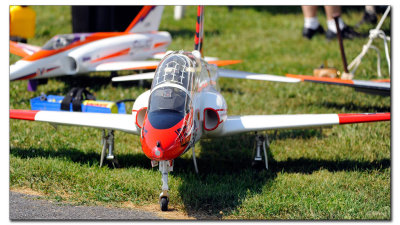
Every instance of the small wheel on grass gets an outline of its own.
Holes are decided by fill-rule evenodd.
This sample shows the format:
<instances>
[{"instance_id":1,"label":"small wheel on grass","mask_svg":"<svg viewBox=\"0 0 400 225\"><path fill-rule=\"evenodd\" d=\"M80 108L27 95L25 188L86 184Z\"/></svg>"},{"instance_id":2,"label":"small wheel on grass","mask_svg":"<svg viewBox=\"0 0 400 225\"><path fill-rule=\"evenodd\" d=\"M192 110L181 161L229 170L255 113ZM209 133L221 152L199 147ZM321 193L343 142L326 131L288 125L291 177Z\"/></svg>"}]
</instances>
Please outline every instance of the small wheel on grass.
<instances>
[{"instance_id":1,"label":"small wheel on grass","mask_svg":"<svg viewBox=\"0 0 400 225\"><path fill-rule=\"evenodd\" d=\"M167 211L168 209L168 198L166 197L162 197L160 200L160 205L161 211Z\"/></svg>"}]
</instances>

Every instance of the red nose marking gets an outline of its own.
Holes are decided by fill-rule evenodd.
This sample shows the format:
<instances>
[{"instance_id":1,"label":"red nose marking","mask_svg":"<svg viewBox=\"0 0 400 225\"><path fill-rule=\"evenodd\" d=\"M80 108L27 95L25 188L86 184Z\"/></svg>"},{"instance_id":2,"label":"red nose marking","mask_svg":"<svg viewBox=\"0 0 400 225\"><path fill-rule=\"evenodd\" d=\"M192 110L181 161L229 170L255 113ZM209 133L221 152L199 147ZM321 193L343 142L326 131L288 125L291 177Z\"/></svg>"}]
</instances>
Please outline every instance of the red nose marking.
<instances>
[{"instance_id":1,"label":"red nose marking","mask_svg":"<svg viewBox=\"0 0 400 225\"><path fill-rule=\"evenodd\" d=\"M180 156L186 149L189 143L190 137L191 139L191 134L187 134L187 130L185 127L186 122L185 122L187 118L185 118L180 121L172 127L167 129L158 129L154 128L146 117L143 125L141 139L142 149L145 155L149 158L153 160L172 160Z\"/></svg>"}]
</instances>

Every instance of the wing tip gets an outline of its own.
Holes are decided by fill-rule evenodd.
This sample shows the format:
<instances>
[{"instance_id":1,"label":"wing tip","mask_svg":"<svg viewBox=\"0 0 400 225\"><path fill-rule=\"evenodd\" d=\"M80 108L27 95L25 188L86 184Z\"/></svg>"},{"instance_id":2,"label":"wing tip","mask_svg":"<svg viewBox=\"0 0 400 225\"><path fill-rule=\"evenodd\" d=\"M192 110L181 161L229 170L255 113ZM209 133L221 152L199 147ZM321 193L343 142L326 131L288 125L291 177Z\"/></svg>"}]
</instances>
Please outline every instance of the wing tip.
<instances>
[{"instance_id":1,"label":"wing tip","mask_svg":"<svg viewBox=\"0 0 400 225\"><path fill-rule=\"evenodd\" d=\"M390 121L391 119L391 113L357 113L353 114L338 114L339 120L339 124L359 123L369 122L386 121Z\"/></svg>"},{"instance_id":2,"label":"wing tip","mask_svg":"<svg viewBox=\"0 0 400 225\"><path fill-rule=\"evenodd\" d=\"M30 120L34 121L35 119L36 114L40 111L36 110L26 110L10 109L10 119L17 119L26 120Z\"/></svg>"}]
</instances>

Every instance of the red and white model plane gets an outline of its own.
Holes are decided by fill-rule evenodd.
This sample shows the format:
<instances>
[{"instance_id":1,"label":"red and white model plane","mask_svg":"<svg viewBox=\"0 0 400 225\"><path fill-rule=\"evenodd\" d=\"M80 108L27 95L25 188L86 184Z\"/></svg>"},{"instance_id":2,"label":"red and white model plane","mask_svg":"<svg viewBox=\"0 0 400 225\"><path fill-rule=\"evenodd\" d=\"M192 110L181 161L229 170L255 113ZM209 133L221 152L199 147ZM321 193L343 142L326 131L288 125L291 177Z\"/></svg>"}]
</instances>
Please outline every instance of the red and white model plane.
<instances>
[{"instance_id":1,"label":"red and white model plane","mask_svg":"<svg viewBox=\"0 0 400 225\"><path fill-rule=\"evenodd\" d=\"M143 152L151 161L152 166L158 165L162 175L162 191L160 195L160 206L163 211L168 209L169 196L168 191L168 173L173 170L173 161L192 148L195 167L197 172L197 166L194 151L195 144L201 139L233 135L240 133L292 128L317 127L355 123L385 121L390 120L390 113L329 114L270 115L228 115L227 103L217 87L219 75L217 66L207 63L201 56L200 52L196 50L190 52L181 50L173 52L165 56L161 61L156 70L151 89L145 92L138 97L133 106L132 115L71 112L39 111L10 109L10 118L46 122L57 124L93 127L107 130L108 134L103 133L103 147L102 156L109 149L108 157L112 158L114 130L118 130L141 136L140 140ZM262 140L258 139L257 146L265 145Z\"/></svg>"},{"instance_id":2,"label":"red and white model plane","mask_svg":"<svg viewBox=\"0 0 400 225\"><path fill-rule=\"evenodd\" d=\"M24 58L10 66L10 80L40 79L45 78L67 75L73 75L97 71L108 71L146 69L155 69L170 43L172 38L168 32L158 30L162 15L164 6L144 6L128 27L124 32L108 32L67 34L57 35L48 41L43 47L39 47L21 43L10 41L10 52ZM147 59L158 59L152 61Z\"/></svg>"}]
</instances>

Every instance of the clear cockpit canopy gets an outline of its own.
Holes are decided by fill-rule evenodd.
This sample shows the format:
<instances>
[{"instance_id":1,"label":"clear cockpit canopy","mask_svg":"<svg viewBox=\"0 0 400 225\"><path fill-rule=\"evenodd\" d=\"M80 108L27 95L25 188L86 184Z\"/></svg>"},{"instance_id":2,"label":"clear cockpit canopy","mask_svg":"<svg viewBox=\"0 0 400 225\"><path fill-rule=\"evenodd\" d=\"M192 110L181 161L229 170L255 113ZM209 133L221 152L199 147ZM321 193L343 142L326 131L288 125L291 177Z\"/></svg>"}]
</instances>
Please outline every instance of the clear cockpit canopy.
<instances>
[{"instance_id":1,"label":"clear cockpit canopy","mask_svg":"<svg viewBox=\"0 0 400 225\"><path fill-rule=\"evenodd\" d=\"M155 76L153 80L148 111L148 117L152 125L161 129L169 128L184 118L190 110L192 89L195 75L199 63L197 62L195 57L189 52L178 51L180 52L173 52L165 57L160 63L155 73Z\"/></svg>"},{"instance_id":2,"label":"clear cockpit canopy","mask_svg":"<svg viewBox=\"0 0 400 225\"><path fill-rule=\"evenodd\" d=\"M155 77L154 77L152 85L152 89L162 84L167 83L171 83L176 84L182 87L190 92L192 89L194 73L198 68L200 66L196 59L191 52L175 51L166 56L160 63L155 73Z\"/></svg>"},{"instance_id":3,"label":"clear cockpit canopy","mask_svg":"<svg viewBox=\"0 0 400 225\"><path fill-rule=\"evenodd\" d=\"M46 43L42 48L42 49L49 50L53 50L63 48L70 45L75 42L78 41L83 41L86 37L89 34L83 33L79 33L75 34L63 34L54 36L54 37L47 42Z\"/></svg>"}]
</instances>

